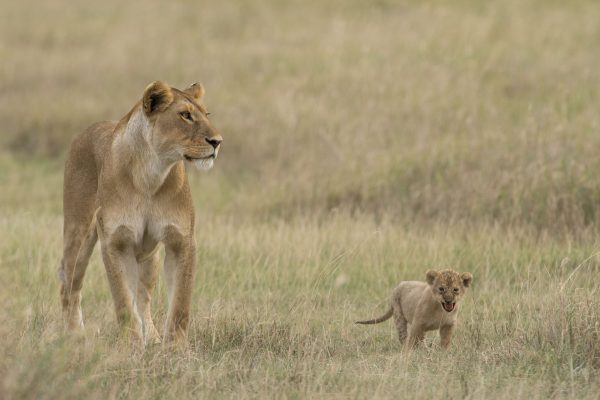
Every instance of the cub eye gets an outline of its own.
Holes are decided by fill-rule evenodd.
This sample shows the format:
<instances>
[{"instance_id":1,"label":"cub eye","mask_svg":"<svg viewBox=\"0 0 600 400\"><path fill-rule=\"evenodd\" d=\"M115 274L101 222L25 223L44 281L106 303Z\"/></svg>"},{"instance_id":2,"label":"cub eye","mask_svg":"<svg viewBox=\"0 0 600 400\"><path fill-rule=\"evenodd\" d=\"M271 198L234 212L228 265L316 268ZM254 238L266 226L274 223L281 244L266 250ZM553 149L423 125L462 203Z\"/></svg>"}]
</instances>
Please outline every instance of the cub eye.
<instances>
[{"instance_id":1,"label":"cub eye","mask_svg":"<svg viewBox=\"0 0 600 400\"><path fill-rule=\"evenodd\" d=\"M439 292L444 292L445 289L443 287L439 287L438 291L439 289Z\"/></svg>"},{"instance_id":2,"label":"cub eye","mask_svg":"<svg viewBox=\"0 0 600 400\"><path fill-rule=\"evenodd\" d=\"M455 288L452 290L456 293L460 292L459 291L459 288Z\"/></svg>"},{"instance_id":3,"label":"cub eye","mask_svg":"<svg viewBox=\"0 0 600 400\"><path fill-rule=\"evenodd\" d=\"M205 115L207 116L211 115L211 112L206 112Z\"/></svg>"},{"instance_id":4,"label":"cub eye","mask_svg":"<svg viewBox=\"0 0 600 400\"><path fill-rule=\"evenodd\" d=\"M184 119L188 121L193 122L192 116L191 115L189 111L182 111L184 112L180 112L180 116Z\"/></svg>"}]
</instances>

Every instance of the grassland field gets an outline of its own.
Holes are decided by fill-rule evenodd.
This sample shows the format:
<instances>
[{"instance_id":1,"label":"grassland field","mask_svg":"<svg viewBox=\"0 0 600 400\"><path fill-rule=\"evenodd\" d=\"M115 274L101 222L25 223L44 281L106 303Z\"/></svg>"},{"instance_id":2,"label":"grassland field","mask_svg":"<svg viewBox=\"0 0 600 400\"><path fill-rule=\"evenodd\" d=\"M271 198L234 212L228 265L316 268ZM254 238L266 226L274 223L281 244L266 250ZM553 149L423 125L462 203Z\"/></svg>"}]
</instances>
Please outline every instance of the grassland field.
<instances>
[{"instance_id":1,"label":"grassland field","mask_svg":"<svg viewBox=\"0 0 600 400\"><path fill-rule=\"evenodd\" d=\"M20 399L357 398L600 399L600 51L600 3L595 1L507 0L372 1L237 1L105 2L2 0L0 12L0 399ZM62 167L70 139L92 122L124 116L150 81L158 78L180 88L200 79L208 91L205 103L225 140L214 169L207 173L189 170L197 217L197 268L188 350L176 353L156 345L137 353L120 337L104 269L96 249L82 289L86 339L77 343L63 336L57 272L62 250ZM451 351L441 351L438 336L430 332L423 347L405 356L391 324L356 326L353 321L383 313L391 290L400 280L424 279L425 270L447 266L474 273L474 285L465 298ZM152 303L155 322L161 326L166 316L166 291L161 279Z\"/></svg>"}]
</instances>

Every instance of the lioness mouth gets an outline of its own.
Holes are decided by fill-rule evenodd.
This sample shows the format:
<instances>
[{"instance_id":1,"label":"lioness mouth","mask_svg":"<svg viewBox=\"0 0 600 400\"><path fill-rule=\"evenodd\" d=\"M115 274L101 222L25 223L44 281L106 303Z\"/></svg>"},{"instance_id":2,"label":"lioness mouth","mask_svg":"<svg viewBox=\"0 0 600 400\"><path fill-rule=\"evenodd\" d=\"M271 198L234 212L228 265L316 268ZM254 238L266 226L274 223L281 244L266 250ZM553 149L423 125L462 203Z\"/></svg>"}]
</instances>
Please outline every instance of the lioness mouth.
<instances>
[{"instance_id":1,"label":"lioness mouth","mask_svg":"<svg viewBox=\"0 0 600 400\"><path fill-rule=\"evenodd\" d=\"M193 157L186 155L184 155L184 158L188 161L203 160L214 159L216 155L212 154L210 156L204 157Z\"/></svg>"},{"instance_id":2,"label":"lioness mouth","mask_svg":"<svg viewBox=\"0 0 600 400\"><path fill-rule=\"evenodd\" d=\"M442 305L445 311L450 312L454 311L455 303L448 303L442 302Z\"/></svg>"}]
</instances>

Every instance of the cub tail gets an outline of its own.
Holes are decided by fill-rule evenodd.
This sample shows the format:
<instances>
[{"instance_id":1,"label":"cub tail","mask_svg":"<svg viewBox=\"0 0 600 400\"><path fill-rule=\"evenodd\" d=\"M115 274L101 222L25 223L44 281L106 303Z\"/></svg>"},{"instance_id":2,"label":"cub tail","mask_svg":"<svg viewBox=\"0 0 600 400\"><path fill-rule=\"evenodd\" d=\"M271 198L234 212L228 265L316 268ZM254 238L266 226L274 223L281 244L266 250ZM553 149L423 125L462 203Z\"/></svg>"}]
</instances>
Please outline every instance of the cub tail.
<instances>
[{"instance_id":1,"label":"cub tail","mask_svg":"<svg viewBox=\"0 0 600 400\"><path fill-rule=\"evenodd\" d=\"M389 319L393 314L393 309L391 306L388 311L382 316L371 320L359 321L354 322L357 324L375 324L380 323Z\"/></svg>"}]
</instances>

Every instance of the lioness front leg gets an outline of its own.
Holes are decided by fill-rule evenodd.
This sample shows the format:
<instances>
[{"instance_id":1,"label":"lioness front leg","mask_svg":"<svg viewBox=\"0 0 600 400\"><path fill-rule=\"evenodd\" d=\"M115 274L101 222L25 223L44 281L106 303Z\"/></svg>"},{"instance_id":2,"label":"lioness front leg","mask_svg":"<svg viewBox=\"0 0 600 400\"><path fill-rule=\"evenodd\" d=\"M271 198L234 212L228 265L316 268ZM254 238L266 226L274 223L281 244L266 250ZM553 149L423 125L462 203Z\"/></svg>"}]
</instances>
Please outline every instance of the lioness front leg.
<instances>
[{"instance_id":1,"label":"lioness front leg","mask_svg":"<svg viewBox=\"0 0 600 400\"><path fill-rule=\"evenodd\" d=\"M158 277L159 262L160 256L157 250L149 258L139 264L139 284L137 290L137 297L136 301L137 311L142 321L144 340L145 344L151 343L156 344L161 342L160 336L153 322L151 314L151 304L152 294L156 285Z\"/></svg>"},{"instance_id":2,"label":"lioness front leg","mask_svg":"<svg viewBox=\"0 0 600 400\"><path fill-rule=\"evenodd\" d=\"M441 346L446 349L448 349L450 345L451 340L454 328L454 325L446 325L441 327L439 331L441 340Z\"/></svg>"},{"instance_id":3,"label":"lioness front leg","mask_svg":"<svg viewBox=\"0 0 600 400\"><path fill-rule=\"evenodd\" d=\"M191 298L194 283L195 257L195 246L193 237L184 237L177 232L173 232L169 234L165 244L166 253L165 260L165 278L167 287L169 304L168 312L163 337L166 342L174 342L178 345L184 345L186 339L189 322Z\"/></svg>"},{"instance_id":4,"label":"lioness front leg","mask_svg":"<svg viewBox=\"0 0 600 400\"><path fill-rule=\"evenodd\" d=\"M118 322L123 330L131 334L135 342L142 345L143 341L141 326L141 320L134 307L134 301L133 296L138 294L136 292L129 289L128 286L125 273L137 270L138 266L134 253L132 243L128 238L132 235L128 229L123 229L119 228L107 241L102 241L102 255L113 299Z\"/></svg>"}]
</instances>

